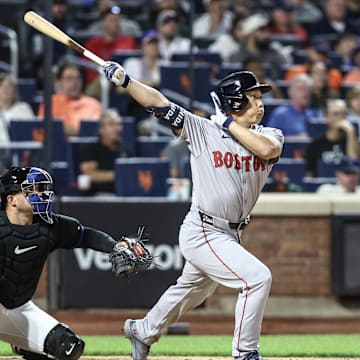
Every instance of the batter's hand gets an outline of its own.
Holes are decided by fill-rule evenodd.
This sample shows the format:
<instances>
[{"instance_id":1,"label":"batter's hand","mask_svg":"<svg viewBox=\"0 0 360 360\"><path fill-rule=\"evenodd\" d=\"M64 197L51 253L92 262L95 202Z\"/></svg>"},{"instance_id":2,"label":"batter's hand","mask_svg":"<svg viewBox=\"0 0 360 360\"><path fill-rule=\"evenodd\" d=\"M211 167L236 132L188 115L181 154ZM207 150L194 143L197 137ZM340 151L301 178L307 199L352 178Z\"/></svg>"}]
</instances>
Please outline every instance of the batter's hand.
<instances>
[{"instance_id":1,"label":"batter's hand","mask_svg":"<svg viewBox=\"0 0 360 360\"><path fill-rule=\"evenodd\" d=\"M127 86L130 80L130 79L124 68L119 64L115 62L111 61L107 61L109 62L105 62L104 67L103 65L102 69L106 76L108 80L109 80L118 86L119 85L125 87Z\"/></svg>"},{"instance_id":2,"label":"batter's hand","mask_svg":"<svg viewBox=\"0 0 360 360\"><path fill-rule=\"evenodd\" d=\"M230 117L228 117L223 113L221 109L221 104L217 94L213 90L210 94L210 95L213 101L215 109L215 115L211 115L210 117L219 127L223 128L228 129L228 128L230 124L234 120Z\"/></svg>"}]
</instances>

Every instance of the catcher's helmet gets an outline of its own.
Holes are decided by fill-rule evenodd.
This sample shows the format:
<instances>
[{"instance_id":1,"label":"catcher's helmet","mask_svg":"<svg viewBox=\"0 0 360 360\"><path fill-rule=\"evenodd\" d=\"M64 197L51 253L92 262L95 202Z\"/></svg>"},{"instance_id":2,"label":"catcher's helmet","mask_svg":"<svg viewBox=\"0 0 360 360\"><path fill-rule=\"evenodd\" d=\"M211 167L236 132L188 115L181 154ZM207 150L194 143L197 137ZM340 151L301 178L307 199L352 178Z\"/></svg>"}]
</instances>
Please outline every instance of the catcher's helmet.
<instances>
[{"instance_id":1,"label":"catcher's helmet","mask_svg":"<svg viewBox=\"0 0 360 360\"><path fill-rule=\"evenodd\" d=\"M52 177L46 170L35 167L12 167L0 177L0 192L2 199L8 195L13 193L22 192L31 205L34 214L38 214L43 220L49 223L53 222L51 215L53 204L52 198L55 193L51 190L53 183Z\"/></svg>"},{"instance_id":2,"label":"catcher's helmet","mask_svg":"<svg viewBox=\"0 0 360 360\"><path fill-rule=\"evenodd\" d=\"M229 111L234 112L240 111L245 108L248 103L248 100L244 93L247 91L258 89L263 93L270 91L272 87L268 84L259 83L256 77L252 72L248 71L238 71L240 72L235 72L228 75L220 82L215 91L219 98L221 103L222 109L225 113Z\"/></svg>"}]
</instances>

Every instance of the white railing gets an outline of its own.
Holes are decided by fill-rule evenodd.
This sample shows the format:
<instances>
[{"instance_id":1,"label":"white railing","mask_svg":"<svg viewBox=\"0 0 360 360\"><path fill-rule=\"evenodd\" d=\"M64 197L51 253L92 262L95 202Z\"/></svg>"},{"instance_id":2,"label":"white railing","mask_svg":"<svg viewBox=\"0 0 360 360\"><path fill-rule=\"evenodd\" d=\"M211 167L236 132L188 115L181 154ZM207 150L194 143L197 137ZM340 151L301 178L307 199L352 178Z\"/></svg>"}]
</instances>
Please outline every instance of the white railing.
<instances>
[{"instance_id":1,"label":"white railing","mask_svg":"<svg viewBox=\"0 0 360 360\"><path fill-rule=\"evenodd\" d=\"M18 37L16 32L12 29L2 25L0 25L0 33L3 34L8 37L9 41L10 57L10 70L12 75L16 80L18 77Z\"/></svg>"}]
</instances>

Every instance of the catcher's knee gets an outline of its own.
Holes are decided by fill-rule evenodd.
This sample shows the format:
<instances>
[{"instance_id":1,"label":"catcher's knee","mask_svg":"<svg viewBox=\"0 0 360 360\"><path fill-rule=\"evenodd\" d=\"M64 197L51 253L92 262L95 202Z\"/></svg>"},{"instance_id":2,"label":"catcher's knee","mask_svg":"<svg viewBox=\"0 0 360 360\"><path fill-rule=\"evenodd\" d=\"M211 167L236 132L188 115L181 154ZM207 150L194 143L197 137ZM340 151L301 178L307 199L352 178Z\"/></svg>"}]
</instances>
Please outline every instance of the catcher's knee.
<instances>
[{"instance_id":1,"label":"catcher's knee","mask_svg":"<svg viewBox=\"0 0 360 360\"><path fill-rule=\"evenodd\" d=\"M45 340L44 345L44 352L53 356L57 359L62 360L74 360L79 359L82 354L84 350L85 342L68 327L66 325L59 323L50 331Z\"/></svg>"}]
</instances>

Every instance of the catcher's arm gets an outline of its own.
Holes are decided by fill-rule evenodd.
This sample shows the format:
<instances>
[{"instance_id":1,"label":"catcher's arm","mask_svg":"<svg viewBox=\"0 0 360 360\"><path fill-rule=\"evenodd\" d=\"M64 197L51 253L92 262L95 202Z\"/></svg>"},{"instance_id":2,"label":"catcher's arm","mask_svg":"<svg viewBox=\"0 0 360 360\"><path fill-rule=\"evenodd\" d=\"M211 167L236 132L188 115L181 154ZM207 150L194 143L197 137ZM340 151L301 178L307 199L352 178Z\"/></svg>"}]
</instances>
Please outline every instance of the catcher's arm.
<instances>
[{"instance_id":1,"label":"catcher's arm","mask_svg":"<svg viewBox=\"0 0 360 360\"><path fill-rule=\"evenodd\" d=\"M149 251L145 246L144 242L149 240L147 239L142 239L144 227L139 227L136 235L128 236L123 236L120 241L116 242L110 254L109 258L112 265L112 271L117 275L126 275L133 272L137 273L140 270L146 270L151 266L153 259Z\"/></svg>"}]
</instances>

